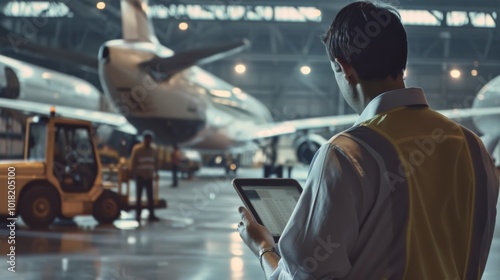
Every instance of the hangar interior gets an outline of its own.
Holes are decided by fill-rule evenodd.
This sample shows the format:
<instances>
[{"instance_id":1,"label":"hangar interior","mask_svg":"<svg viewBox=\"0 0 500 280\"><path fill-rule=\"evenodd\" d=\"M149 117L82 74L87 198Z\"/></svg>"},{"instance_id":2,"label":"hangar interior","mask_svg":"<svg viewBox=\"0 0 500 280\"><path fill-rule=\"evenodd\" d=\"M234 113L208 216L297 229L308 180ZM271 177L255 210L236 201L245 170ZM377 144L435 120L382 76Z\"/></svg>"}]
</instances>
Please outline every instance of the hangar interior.
<instances>
[{"instance_id":1,"label":"hangar interior","mask_svg":"<svg viewBox=\"0 0 500 280\"><path fill-rule=\"evenodd\" d=\"M335 14L347 1L265 1L255 0L203 1L187 0L172 1L150 0L150 7L157 36L161 43L175 51L180 51L245 38L251 42L251 47L241 54L203 66L208 70L232 84L237 85L266 104L277 120L281 120L352 113L339 94L320 38L327 29ZM500 53L496 50L500 40L498 21L499 1L480 0L410 1L403 0L387 2L403 9L401 13L409 35L409 60L407 72L407 85L423 87L432 106L437 109L470 107L474 96L480 88L490 80L500 74ZM121 38L121 23L119 1L106 1L105 9L97 10L95 0L76 1L2 1L0 8L3 12L1 25L4 38L16 39L7 35L11 32L18 34L27 34L30 41L38 44L83 53L95 58L103 41ZM3 44L3 52L29 61L84 78L100 88L97 74L58 60L57 56L49 59L25 54ZM251 7L243 15L237 11L225 12L224 5L242 5ZM267 9L280 6L281 14L277 13L274 19ZM238 74L235 70L237 63L246 66L246 73ZM449 73L453 70L460 70L460 78L453 78ZM305 6L313 9L303 13L298 10ZM43 20L35 18L46 15ZM311 73L303 75L301 70Z\"/></svg>"},{"instance_id":2,"label":"hangar interior","mask_svg":"<svg viewBox=\"0 0 500 280\"><path fill-rule=\"evenodd\" d=\"M31 230L22 225L18 229L20 278L13 278L2 269L1 279L164 279L259 279L262 275L258 262L242 243L236 229L239 216L235 209L241 204L223 171L216 169L204 169L192 180L182 181L180 189L162 188L159 196L167 198L169 208L157 212L163 221L138 228L131 213L124 213L113 225L99 225L90 217L78 217L71 221L63 221L45 230ZM248 93L265 104L276 121L350 114L355 113L346 103L340 93L321 39L339 9L351 1L295 0L149 0L149 9L157 37L162 44L176 52L204 47L246 38L252 45L244 52L201 66L206 70ZM459 109L471 107L479 90L490 81L500 75L500 0L400 0L383 1L398 7L409 36L409 60L406 75L407 86L423 87L433 109ZM81 78L103 91L98 74L94 69L70 63L56 53L48 57L16 46L33 44L96 57L103 42L122 38L120 1L78 0L9 0L0 2L0 54ZM22 158L25 115L0 109L0 158ZM497 230L485 280L499 280L500 238ZM294 176L303 184L307 175L307 167L294 171ZM162 173L161 185L166 186L170 184L170 174ZM244 170L244 176L260 177L260 171ZM0 79L2 88L9 83ZM472 122L465 124L474 130ZM324 132L331 135L334 131Z\"/></svg>"},{"instance_id":3,"label":"hangar interior","mask_svg":"<svg viewBox=\"0 0 500 280\"><path fill-rule=\"evenodd\" d=\"M238 0L228 1L171 1L151 0L149 9L157 37L163 45L177 52L204 47L246 38L252 43L249 49L237 55L201 66L205 69L254 96L268 107L275 121L279 121L354 113L339 93L321 38L337 11L347 2L317 1L279 1ZM385 1L393 6L402 8L401 14L409 35L409 59L406 82L408 86L423 87L431 106L436 109L470 108L478 91L489 81L500 74L500 54L496 49L500 39L498 29L498 17L499 1L426 1ZM42 46L72 51L95 58L102 43L108 40L121 38L121 24L120 1L104 1L103 7L98 7L101 1L85 0L81 1L3 1L0 5L2 15L0 31L3 35L2 53L11 57L82 78L102 90L96 69L70 63L62 57L55 55L48 57L16 47L27 42ZM3 157L19 157L19 150L8 150L9 154ZM5 141L18 141L23 136L12 134L15 139ZM330 129L324 133L326 138L333 133ZM470 128L475 129L472 123L466 123Z\"/></svg>"}]
</instances>

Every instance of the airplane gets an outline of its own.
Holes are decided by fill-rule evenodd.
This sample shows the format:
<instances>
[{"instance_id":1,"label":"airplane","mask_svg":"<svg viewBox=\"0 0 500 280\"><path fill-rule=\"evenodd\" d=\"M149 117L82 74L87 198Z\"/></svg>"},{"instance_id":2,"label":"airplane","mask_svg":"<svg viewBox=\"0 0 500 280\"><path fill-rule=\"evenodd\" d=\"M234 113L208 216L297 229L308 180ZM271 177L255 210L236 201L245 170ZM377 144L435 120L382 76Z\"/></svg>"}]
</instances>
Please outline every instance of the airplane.
<instances>
[{"instance_id":1,"label":"airplane","mask_svg":"<svg viewBox=\"0 0 500 280\"><path fill-rule=\"evenodd\" d=\"M0 108L12 109L29 113L33 113L47 115L52 106L57 106L57 113L66 117L79 119L83 118L92 122L109 125L125 133L136 134L137 130L127 122L126 118L119 114L115 113L112 105L99 91L96 87L82 79L35 65L14 59L6 56L0 55Z\"/></svg>"},{"instance_id":2,"label":"airplane","mask_svg":"<svg viewBox=\"0 0 500 280\"><path fill-rule=\"evenodd\" d=\"M352 125L358 119L357 115L333 116L289 121L273 122L270 112L262 103L242 90L218 78L197 66L206 64L243 50L249 44L245 40L218 46L180 52L176 53L160 44L154 33L153 25L147 13L148 7L146 0L121 0L123 39L105 42L100 48L97 61L89 59L75 59L75 55L60 55L65 59L97 68L104 95L116 112L100 112L95 106L83 107L73 98L71 106L61 103L60 98L44 99L47 106L54 104L58 105L58 113L66 117L79 118L115 126L124 131L137 134L138 130L150 129L155 132L157 141L161 143L172 143L203 151L228 151L249 143L256 142L263 146L275 146L277 137L285 135L295 135L294 147L298 161L306 164L310 163L315 152L327 140L313 132L318 129ZM439 111L452 119L474 119L492 153L500 138L500 131L493 120L500 115L499 103L488 100L500 100L500 78L496 78L483 88L478 95L473 108ZM1 107L43 114L40 104L45 102L34 97L23 97L23 86L17 98L3 96L0 103ZM42 70L33 70L34 76L25 78L38 79ZM24 75L22 69L16 73L21 81ZM67 88L67 92L76 92L76 88ZM97 95L93 92L88 98L96 99ZM275 166L275 160L271 161L270 166ZM43 52L47 48L39 48Z\"/></svg>"}]
</instances>

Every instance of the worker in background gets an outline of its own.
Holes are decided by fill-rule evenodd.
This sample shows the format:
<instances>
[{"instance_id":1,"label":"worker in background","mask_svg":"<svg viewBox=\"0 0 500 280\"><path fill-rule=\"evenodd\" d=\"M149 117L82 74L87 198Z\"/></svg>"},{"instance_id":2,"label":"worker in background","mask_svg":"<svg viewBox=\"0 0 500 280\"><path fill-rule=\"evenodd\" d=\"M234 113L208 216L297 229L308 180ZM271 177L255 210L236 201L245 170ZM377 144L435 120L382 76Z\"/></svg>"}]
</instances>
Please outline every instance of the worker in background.
<instances>
[{"instance_id":1,"label":"worker in background","mask_svg":"<svg viewBox=\"0 0 500 280\"><path fill-rule=\"evenodd\" d=\"M178 172L182 155L177 145L175 144L174 143L173 150L171 155L172 169L172 187L177 187L178 185Z\"/></svg>"},{"instance_id":2,"label":"worker in background","mask_svg":"<svg viewBox=\"0 0 500 280\"><path fill-rule=\"evenodd\" d=\"M143 142L136 144L133 148L130 161L131 163L131 170L136 182L136 220L140 223L142 207L142 191L144 187L146 190L148 207L149 211L149 221L159 221L159 218L155 216L154 212L153 189L153 180L158 180L159 176L158 170L159 165L157 151L152 145L152 141L154 137L154 133L149 130L143 131Z\"/></svg>"}]
</instances>

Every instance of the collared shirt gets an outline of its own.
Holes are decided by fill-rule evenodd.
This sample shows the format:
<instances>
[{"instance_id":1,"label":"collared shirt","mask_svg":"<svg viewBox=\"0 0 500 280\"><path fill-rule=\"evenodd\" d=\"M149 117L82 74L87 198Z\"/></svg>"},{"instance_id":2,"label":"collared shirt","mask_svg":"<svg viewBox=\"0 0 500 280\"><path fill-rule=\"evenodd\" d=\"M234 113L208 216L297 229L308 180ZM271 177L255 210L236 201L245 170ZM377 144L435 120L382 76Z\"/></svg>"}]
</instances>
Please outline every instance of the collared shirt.
<instances>
[{"instance_id":1,"label":"collared shirt","mask_svg":"<svg viewBox=\"0 0 500 280\"><path fill-rule=\"evenodd\" d=\"M141 177L145 179L152 179L157 171L158 171L159 165L158 159L157 152L155 148L151 146L146 148L143 143L139 143L134 146L132 152L130 160L131 166L131 170L133 175Z\"/></svg>"},{"instance_id":2,"label":"collared shirt","mask_svg":"<svg viewBox=\"0 0 500 280\"><path fill-rule=\"evenodd\" d=\"M278 246L282 256L277 269L270 279L479 279L483 273L492 239L495 222L499 182L495 166L478 137L471 132L429 108L422 89L408 88L384 93L372 100L365 109L354 127L335 136L317 152L300 199L280 239Z\"/></svg>"}]
</instances>

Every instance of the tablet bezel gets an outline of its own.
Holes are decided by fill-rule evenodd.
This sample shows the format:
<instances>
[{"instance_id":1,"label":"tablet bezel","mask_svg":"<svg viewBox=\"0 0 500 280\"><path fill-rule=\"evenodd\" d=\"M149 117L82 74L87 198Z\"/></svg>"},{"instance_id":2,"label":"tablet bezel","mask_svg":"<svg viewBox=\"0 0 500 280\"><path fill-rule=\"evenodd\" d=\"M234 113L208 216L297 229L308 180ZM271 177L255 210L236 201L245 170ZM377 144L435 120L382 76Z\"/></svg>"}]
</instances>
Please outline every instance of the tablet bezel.
<instances>
[{"instance_id":1,"label":"tablet bezel","mask_svg":"<svg viewBox=\"0 0 500 280\"><path fill-rule=\"evenodd\" d=\"M295 187L302 195L302 188L300 184L297 180L288 178L266 178L262 179L250 178L236 178L232 180L232 184L247 209L248 209L259 224L263 225L263 223L250 201L247 196L246 196L242 187L251 186L262 187L266 186L275 187ZM281 235L279 236L273 236L274 241L277 243Z\"/></svg>"}]
</instances>

